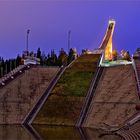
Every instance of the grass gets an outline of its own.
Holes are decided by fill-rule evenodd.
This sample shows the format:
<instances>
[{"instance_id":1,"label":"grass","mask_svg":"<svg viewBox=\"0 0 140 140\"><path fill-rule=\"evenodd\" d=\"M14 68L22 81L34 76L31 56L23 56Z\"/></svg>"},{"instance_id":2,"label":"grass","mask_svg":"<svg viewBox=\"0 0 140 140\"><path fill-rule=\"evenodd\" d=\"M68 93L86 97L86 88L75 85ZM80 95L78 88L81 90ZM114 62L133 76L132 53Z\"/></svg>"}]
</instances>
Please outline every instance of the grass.
<instances>
[{"instance_id":1,"label":"grass","mask_svg":"<svg viewBox=\"0 0 140 140\"><path fill-rule=\"evenodd\" d=\"M84 55L77 59L75 63L69 68L68 68L60 79L52 92L52 94L62 95L69 96L85 96L89 87L90 82L95 71L97 66L97 62L99 58L99 55Z\"/></svg>"},{"instance_id":2,"label":"grass","mask_svg":"<svg viewBox=\"0 0 140 140\"><path fill-rule=\"evenodd\" d=\"M89 55L84 55L80 57L68 68L66 70L55 86L50 95L49 98L44 105L35 119L33 123L37 124L41 124L66 125L74 125L79 117L81 109L83 105L85 97L90 85L91 79L92 79L97 67L97 63L99 59L100 55L95 55L87 54Z\"/></svg>"},{"instance_id":3,"label":"grass","mask_svg":"<svg viewBox=\"0 0 140 140\"><path fill-rule=\"evenodd\" d=\"M94 73L88 72L72 72L70 73L66 72L62 77L55 88L52 92L54 94L58 94L70 96L85 96L87 89L88 86L90 81L93 74Z\"/></svg>"}]
</instances>

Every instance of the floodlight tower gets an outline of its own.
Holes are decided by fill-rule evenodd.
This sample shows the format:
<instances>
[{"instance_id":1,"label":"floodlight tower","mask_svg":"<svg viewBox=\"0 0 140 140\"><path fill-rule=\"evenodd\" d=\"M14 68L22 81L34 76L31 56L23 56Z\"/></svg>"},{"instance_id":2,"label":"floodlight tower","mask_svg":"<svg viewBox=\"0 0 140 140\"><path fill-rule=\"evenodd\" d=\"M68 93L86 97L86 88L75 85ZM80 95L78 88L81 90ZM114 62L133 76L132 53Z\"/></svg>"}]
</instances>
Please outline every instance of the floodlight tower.
<instances>
[{"instance_id":1,"label":"floodlight tower","mask_svg":"<svg viewBox=\"0 0 140 140\"><path fill-rule=\"evenodd\" d=\"M69 30L68 33L68 54L71 46L71 30Z\"/></svg>"},{"instance_id":2,"label":"floodlight tower","mask_svg":"<svg viewBox=\"0 0 140 140\"><path fill-rule=\"evenodd\" d=\"M28 49L29 45L29 37L30 29L27 30L26 43L26 48L27 54L28 56L29 47Z\"/></svg>"}]
</instances>

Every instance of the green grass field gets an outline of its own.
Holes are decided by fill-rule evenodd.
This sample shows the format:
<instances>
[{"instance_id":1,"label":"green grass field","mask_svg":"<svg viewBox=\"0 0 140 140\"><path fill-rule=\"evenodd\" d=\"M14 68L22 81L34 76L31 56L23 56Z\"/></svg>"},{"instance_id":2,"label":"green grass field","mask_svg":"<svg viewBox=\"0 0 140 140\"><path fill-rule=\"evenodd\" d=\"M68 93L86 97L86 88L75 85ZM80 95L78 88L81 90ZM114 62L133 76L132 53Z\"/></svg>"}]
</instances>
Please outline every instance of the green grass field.
<instances>
[{"instance_id":1,"label":"green grass field","mask_svg":"<svg viewBox=\"0 0 140 140\"><path fill-rule=\"evenodd\" d=\"M62 95L71 96L85 96L87 92L87 90L89 86L89 84L96 69L97 64L99 56L99 55L84 55L80 57L79 57L73 65L67 69L63 75L60 79L59 81L52 92L52 94Z\"/></svg>"},{"instance_id":2,"label":"green grass field","mask_svg":"<svg viewBox=\"0 0 140 140\"><path fill-rule=\"evenodd\" d=\"M84 102L85 97L90 85L91 79L92 79L97 67L97 65L100 55L90 54L81 56L68 68L66 70L59 80L58 82L52 91L50 96L39 113L35 119L33 123L38 124L48 124L59 125L57 124L66 125L74 125L76 122L79 116L82 107Z\"/></svg>"}]
</instances>

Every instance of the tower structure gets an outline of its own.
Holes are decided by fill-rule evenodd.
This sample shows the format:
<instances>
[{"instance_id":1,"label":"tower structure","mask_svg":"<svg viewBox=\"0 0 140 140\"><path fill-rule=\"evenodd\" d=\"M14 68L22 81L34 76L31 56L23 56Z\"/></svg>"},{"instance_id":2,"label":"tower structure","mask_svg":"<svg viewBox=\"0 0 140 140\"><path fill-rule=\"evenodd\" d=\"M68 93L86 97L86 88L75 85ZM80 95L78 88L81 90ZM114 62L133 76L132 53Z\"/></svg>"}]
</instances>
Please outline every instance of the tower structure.
<instances>
[{"instance_id":1,"label":"tower structure","mask_svg":"<svg viewBox=\"0 0 140 140\"><path fill-rule=\"evenodd\" d=\"M112 60L112 39L114 31L115 25L115 20L109 20L108 27L106 33L102 42L99 48L99 50L103 50L104 52L104 59L107 60Z\"/></svg>"},{"instance_id":2,"label":"tower structure","mask_svg":"<svg viewBox=\"0 0 140 140\"><path fill-rule=\"evenodd\" d=\"M109 20L109 23L108 30L110 30L110 34L107 44L105 48L105 54L104 57L105 55L105 60L112 60L112 37L114 32L115 22L114 20Z\"/></svg>"}]
</instances>

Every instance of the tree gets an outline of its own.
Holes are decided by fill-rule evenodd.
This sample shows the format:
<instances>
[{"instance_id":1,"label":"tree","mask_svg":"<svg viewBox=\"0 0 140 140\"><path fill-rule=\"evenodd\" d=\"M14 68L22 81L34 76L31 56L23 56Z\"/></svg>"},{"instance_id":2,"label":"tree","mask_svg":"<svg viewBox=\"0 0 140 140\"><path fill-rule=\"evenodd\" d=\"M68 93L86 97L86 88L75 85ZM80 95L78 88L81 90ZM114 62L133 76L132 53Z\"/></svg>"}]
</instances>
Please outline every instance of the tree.
<instances>
[{"instance_id":1,"label":"tree","mask_svg":"<svg viewBox=\"0 0 140 140\"><path fill-rule=\"evenodd\" d=\"M67 55L63 48L61 48L58 58L58 64L59 66L63 65L66 66L67 64Z\"/></svg>"},{"instance_id":2,"label":"tree","mask_svg":"<svg viewBox=\"0 0 140 140\"><path fill-rule=\"evenodd\" d=\"M22 59L18 53L16 60L16 66L22 65L21 64L21 59Z\"/></svg>"},{"instance_id":3,"label":"tree","mask_svg":"<svg viewBox=\"0 0 140 140\"><path fill-rule=\"evenodd\" d=\"M40 65L43 65L42 56L42 54L40 48L38 48L37 51L37 58L41 59L40 60Z\"/></svg>"},{"instance_id":4,"label":"tree","mask_svg":"<svg viewBox=\"0 0 140 140\"><path fill-rule=\"evenodd\" d=\"M72 48L69 50L68 61L67 59L68 63L69 65L74 59L74 52Z\"/></svg>"},{"instance_id":5,"label":"tree","mask_svg":"<svg viewBox=\"0 0 140 140\"><path fill-rule=\"evenodd\" d=\"M129 51L126 51L124 54L124 60L131 61L131 57L130 56Z\"/></svg>"},{"instance_id":6,"label":"tree","mask_svg":"<svg viewBox=\"0 0 140 140\"><path fill-rule=\"evenodd\" d=\"M82 54L88 54L88 49L82 49Z\"/></svg>"},{"instance_id":7,"label":"tree","mask_svg":"<svg viewBox=\"0 0 140 140\"><path fill-rule=\"evenodd\" d=\"M42 53L41 59L42 57L42 65L45 65L46 57L44 50Z\"/></svg>"},{"instance_id":8,"label":"tree","mask_svg":"<svg viewBox=\"0 0 140 140\"><path fill-rule=\"evenodd\" d=\"M51 55L50 59L51 63L52 66L56 66L57 64L57 56L54 51L55 50L51 50Z\"/></svg>"},{"instance_id":9,"label":"tree","mask_svg":"<svg viewBox=\"0 0 140 140\"><path fill-rule=\"evenodd\" d=\"M40 58L41 60L41 51L39 47L37 50L37 58Z\"/></svg>"},{"instance_id":10,"label":"tree","mask_svg":"<svg viewBox=\"0 0 140 140\"><path fill-rule=\"evenodd\" d=\"M50 53L48 53L47 58L47 65L50 66L51 64L51 60Z\"/></svg>"},{"instance_id":11,"label":"tree","mask_svg":"<svg viewBox=\"0 0 140 140\"><path fill-rule=\"evenodd\" d=\"M3 58L1 58L0 66L1 72L0 76L2 77L4 74L4 67L5 63Z\"/></svg>"},{"instance_id":12,"label":"tree","mask_svg":"<svg viewBox=\"0 0 140 140\"><path fill-rule=\"evenodd\" d=\"M112 58L114 61L117 60L118 56L118 54L117 50L113 50L112 54Z\"/></svg>"}]
</instances>

